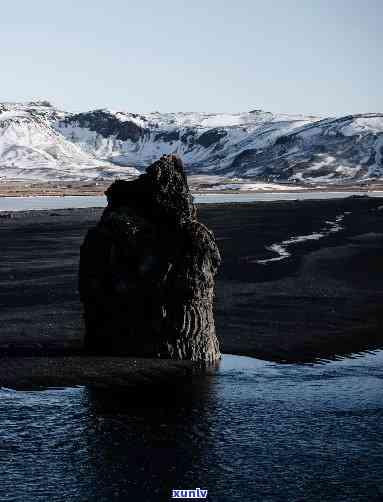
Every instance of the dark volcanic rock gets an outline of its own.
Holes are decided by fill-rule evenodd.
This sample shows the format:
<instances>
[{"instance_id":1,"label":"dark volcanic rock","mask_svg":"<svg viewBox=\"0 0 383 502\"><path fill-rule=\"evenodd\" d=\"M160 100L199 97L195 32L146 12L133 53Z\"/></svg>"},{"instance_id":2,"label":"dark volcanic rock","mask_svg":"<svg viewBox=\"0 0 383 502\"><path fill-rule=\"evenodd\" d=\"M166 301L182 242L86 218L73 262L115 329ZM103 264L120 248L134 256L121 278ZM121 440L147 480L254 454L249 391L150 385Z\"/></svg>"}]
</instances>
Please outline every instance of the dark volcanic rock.
<instances>
[{"instance_id":1,"label":"dark volcanic rock","mask_svg":"<svg viewBox=\"0 0 383 502\"><path fill-rule=\"evenodd\" d=\"M203 133L198 139L198 143L204 147L207 148L214 144L214 143L218 143L219 141L227 136L227 132L224 130L216 129L212 129Z\"/></svg>"},{"instance_id":2,"label":"dark volcanic rock","mask_svg":"<svg viewBox=\"0 0 383 502\"><path fill-rule=\"evenodd\" d=\"M196 211L183 168L181 160L174 156L164 156L148 168L146 173L132 181L116 181L107 189L108 204L98 225L89 231L81 248L79 283L80 294L84 307L86 329L85 340L86 349L98 353L211 361L218 359L220 355L216 336L212 309L214 292L214 277L220 262L220 257L213 234L196 219Z\"/></svg>"},{"instance_id":3,"label":"dark volcanic rock","mask_svg":"<svg viewBox=\"0 0 383 502\"><path fill-rule=\"evenodd\" d=\"M77 124L81 127L86 128L99 134L105 138L108 138L114 136L116 140L124 141L129 140L136 143L144 136L147 131L143 128L139 126L133 121L129 120L122 122L117 119L114 115L109 112L102 110L94 110L94 111L72 115L66 118L62 122L63 126L68 125ZM144 122L145 118L140 117Z\"/></svg>"}]
</instances>

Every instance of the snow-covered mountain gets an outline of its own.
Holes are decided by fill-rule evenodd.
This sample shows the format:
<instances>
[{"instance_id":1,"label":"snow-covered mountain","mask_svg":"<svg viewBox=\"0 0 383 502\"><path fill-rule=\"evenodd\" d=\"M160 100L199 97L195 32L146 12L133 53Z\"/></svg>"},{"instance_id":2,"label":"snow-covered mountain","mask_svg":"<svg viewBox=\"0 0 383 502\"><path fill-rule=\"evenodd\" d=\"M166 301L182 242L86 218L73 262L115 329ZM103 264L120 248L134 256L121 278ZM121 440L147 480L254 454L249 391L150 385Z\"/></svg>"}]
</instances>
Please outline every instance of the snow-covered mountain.
<instances>
[{"instance_id":1,"label":"snow-covered mountain","mask_svg":"<svg viewBox=\"0 0 383 502\"><path fill-rule=\"evenodd\" d=\"M102 178L112 178L116 176L116 166L111 163L83 150L79 145L66 139L54 126L66 118L67 114L54 108L44 101L25 104L6 103L0 104L0 179L29 179L46 181L51 180L82 180ZM122 175L138 174L135 168L124 168Z\"/></svg>"},{"instance_id":2,"label":"snow-covered mountain","mask_svg":"<svg viewBox=\"0 0 383 502\"><path fill-rule=\"evenodd\" d=\"M77 114L60 111L45 101L25 104L0 104L0 177L47 179L91 179L131 175L144 168L163 154L175 152L182 156L189 173L283 182L330 183L361 182L367 180L381 180L383 176L383 114L364 114L330 118L311 116L274 114L260 110L234 114L184 113L154 113L140 114L107 110L96 110Z\"/></svg>"}]
</instances>

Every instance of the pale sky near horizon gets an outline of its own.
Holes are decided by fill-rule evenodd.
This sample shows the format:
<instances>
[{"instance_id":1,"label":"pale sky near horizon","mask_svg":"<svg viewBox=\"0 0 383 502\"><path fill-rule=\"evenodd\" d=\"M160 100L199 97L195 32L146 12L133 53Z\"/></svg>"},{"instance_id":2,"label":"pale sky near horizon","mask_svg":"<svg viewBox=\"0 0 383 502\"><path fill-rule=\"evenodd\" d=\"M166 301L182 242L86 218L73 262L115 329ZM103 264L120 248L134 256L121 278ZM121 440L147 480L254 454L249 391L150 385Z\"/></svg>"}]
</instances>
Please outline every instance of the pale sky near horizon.
<instances>
[{"instance_id":1,"label":"pale sky near horizon","mask_svg":"<svg viewBox=\"0 0 383 502\"><path fill-rule=\"evenodd\" d=\"M1 101L24 101L41 98L69 110L76 111L107 107L135 112L176 111L236 112L261 108L270 112L305 113L332 115L365 112L383 112L383 45L382 24L383 4L382 0L261 0L238 0L231 2L223 0L131 0L63 0L20 0L2 4L0 26Z\"/></svg>"}]
</instances>

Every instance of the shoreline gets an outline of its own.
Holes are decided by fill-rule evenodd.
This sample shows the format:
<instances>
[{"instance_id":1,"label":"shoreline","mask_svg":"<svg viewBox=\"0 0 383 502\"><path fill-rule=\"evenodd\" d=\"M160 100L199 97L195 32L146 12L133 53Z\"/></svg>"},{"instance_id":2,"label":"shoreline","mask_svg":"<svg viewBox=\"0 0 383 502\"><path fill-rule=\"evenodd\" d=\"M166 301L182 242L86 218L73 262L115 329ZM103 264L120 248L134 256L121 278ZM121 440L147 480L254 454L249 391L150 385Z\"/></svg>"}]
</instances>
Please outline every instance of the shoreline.
<instances>
[{"instance_id":1,"label":"shoreline","mask_svg":"<svg viewBox=\"0 0 383 502\"><path fill-rule=\"evenodd\" d=\"M216 284L215 320L222 353L247 356L282 363L310 363L383 347L383 266L380 259L383 249L383 198L354 197L343 199L216 204L198 204L200 219L214 231L223 257L223 263ZM88 228L97 222L103 208L8 212L0 220L0 241L4 255L0 265L0 301L3 306L0 313L0 386L21 387L28 381L55 386L95 381L99 385L129 385L145 379L149 382L179 374L180 369L174 361L151 360L134 376L132 358L124 358L126 369L114 358L105 357L100 379L92 369L101 363L81 353L81 307L77 292L77 272L79 248ZM348 213L342 222L343 228L320 239L294 243L289 248L292 256L260 266L253 259L269 259L274 255L267 247L295 236L319 231L323 224L344 213Z\"/></svg>"},{"instance_id":2,"label":"shoreline","mask_svg":"<svg viewBox=\"0 0 383 502\"><path fill-rule=\"evenodd\" d=\"M28 197L55 196L59 197L70 196L93 196L104 195L105 190L109 187L114 180L97 182L78 182L78 181L58 183L59 182L36 182L30 181L16 182L2 182L0 179L0 197ZM383 192L383 183L374 183L362 186L358 184L317 186L307 185L294 186L293 184L285 184L285 189L281 189L282 183L275 184L279 188L273 188L273 184L266 188L241 190L241 185L255 184L259 183L265 185L265 183L248 180L242 183L237 183L239 188L223 189L215 190L213 184L203 186L191 183L190 188L194 195L252 195L260 193L279 193L283 194L288 193L308 193L327 192L331 193L354 192L366 193L371 192Z\"/></svg>"}]
</instances>

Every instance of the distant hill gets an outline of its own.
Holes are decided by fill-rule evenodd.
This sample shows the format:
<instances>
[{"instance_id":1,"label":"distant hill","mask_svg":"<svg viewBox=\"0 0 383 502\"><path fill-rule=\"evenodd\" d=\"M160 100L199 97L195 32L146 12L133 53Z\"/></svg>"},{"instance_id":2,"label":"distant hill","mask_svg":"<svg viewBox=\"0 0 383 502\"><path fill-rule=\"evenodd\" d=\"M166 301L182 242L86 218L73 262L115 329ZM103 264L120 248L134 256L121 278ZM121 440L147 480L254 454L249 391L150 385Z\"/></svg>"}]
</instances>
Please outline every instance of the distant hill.
<instances>
[{"instance_id":1,"label":"distant hill","mask_svg":"<svg viewBox=\"0 0 383 502\"><path fill-rule=\"evenodd\" d=\"M46 101L25 103L0 103L0 179L70 180L105 179L134 175L163 154L175 152L182 156L189 174L210 174L275 182L326 184L342 184L369 181L381 181L383 176L383 114L375 113L326 118L313 116L274 114L260 110L233 114L189 113L150 113L140 114L103 109L75 114L59 110Z\"/></svg>"}]
</instances>

